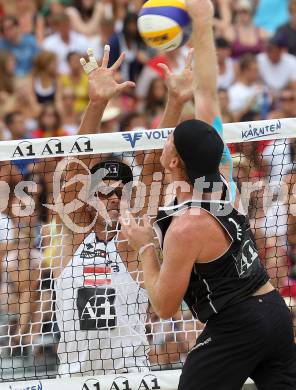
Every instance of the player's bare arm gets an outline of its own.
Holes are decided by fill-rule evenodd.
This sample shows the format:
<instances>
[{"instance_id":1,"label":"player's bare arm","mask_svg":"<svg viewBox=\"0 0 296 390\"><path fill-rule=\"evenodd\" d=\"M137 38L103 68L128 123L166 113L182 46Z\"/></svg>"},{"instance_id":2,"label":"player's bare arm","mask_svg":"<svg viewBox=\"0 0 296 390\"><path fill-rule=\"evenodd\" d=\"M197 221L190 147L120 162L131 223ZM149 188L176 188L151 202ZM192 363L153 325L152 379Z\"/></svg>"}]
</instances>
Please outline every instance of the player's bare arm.
<instances>
[{"instance_id":1,"label":"player's bare arm","mask_svg":"<svg viewBox=\"0 0 296 390\"><path fill-rule=\"evenodd\" d=\"M193 82L196 119L201 120L214 126L223 140L223 129L221 125L218 130L219 122L216 126L214 122L218 120L221 115L219 104L217 83L218 75L218 64L213 29L213 19L214 11L212 2L209 0L187 0L186 2L189 13L192 19L193 32L192 36L194 48L194 75ZM236 191L232 176L232 159L227 145L225 145L223 156L220 166L221 172L231 186L231 192L233 199Z\"/></svg>"},{"instance_id":2,"label":"player's bare arm","mask_svg":"<svg viewBox=\"0 0 296 390\"><path fill-rule=\"evenodd\" d=\"M193 49L190 49L186 59L185 65L183 70L180 74L176 74L169 69L167 65L159 62L158 66L163 69L165 76L165 81L168 91L168 95L163 116L158 128L173 128L178 124L185 104L193 98L193 71L192 67L193 55ZM160 163L161 150L153 150L145 153L145 157L142 171L141 180L146 186L146 187L149 194L151 184L153 180L153 172L160 172L164 174L164 170ZM162 203L162 199L158 199L154 200L158 203ZM147 204L143 209L143 213L147 211ZM154 205L149 205L150 209L155 209ZM163 185L161 193L163 194L164 187Z\"/></svg>"},{"instance_id":3,"label":"player's bare arm","mask_svg":"<svg viewBox=\"0 0 296 390\"><path fill-rule=\"evenodd\" d=\"M163 258L161 266L158 254L155 248L155 233L146 215L144 218L143 225L139 226L134 218L130 215L126 218L121 218L122 230L124 235L128 240L129 244L135 251L139 252L143 270L146 289L155 312L162 318L170 318L178 311L188 286L190 275L193 265L196 261L202 248L202 240L192 240L192 233L197 231L200 227L196 225L204 222L197 219L185 212L183 215L176 217L175 223L172 223L169 230L166 235L163 250Z\"/></svg>"},{"instance_id":4,"label":"player's bare arm","mask_svg":"<svg viewBox=\"0 0 296 390\"><path fill-rule=\"evenodd\" d=\"M185 103L191 100L193 96L193 72L192 68L193 54L193 49L190 49L186 59L185 65L183 71L179 74L174 74L168 67L168 66L162 63L158 64L159 67L163 69L165 76L165 80L168 91L168 97L163 117L159 125L159 128L166 128L175 127L179 121Z\"/></svg>"}]
</instances>

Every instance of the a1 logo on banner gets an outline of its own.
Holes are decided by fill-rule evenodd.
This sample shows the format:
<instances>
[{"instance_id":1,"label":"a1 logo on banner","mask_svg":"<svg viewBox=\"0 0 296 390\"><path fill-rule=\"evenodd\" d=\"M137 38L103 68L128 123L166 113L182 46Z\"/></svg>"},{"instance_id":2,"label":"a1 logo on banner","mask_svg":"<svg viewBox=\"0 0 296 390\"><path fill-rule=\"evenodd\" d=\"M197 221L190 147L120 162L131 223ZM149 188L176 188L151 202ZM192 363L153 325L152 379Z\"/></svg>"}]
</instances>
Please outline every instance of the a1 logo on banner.
<instances>
[{"instance_id":1,"label":"a1 logo on banner","mask_svg":"<svg viewBox=\"0 0 296 390\"><path fill-rule=\"evenodd\" d=\"M94 378L88 379L83 385L82 390L160 390L161 388L158 383L158 380L156 376L152 374L147 374L142 377L140 376L127 378L126 376L119 376L113 379L111 383L107 381L107 378L101 381L97 380Z\"/></svg>"}]
</instances>

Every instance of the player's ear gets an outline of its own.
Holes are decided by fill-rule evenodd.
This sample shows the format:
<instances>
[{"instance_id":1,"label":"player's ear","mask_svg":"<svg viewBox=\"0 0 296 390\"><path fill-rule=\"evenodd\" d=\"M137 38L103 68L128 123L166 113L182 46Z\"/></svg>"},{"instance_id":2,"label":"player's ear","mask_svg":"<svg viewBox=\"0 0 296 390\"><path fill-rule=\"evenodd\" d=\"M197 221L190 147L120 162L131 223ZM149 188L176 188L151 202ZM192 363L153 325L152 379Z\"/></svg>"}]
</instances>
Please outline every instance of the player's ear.
<instances>
[{"instance_id":1,"label":"player's ear","mask_svg":"<svg viewBox=\"0 0 296 390\"><path fill-rule=\"evenodd\" d=\"M172 157L170 161L169 168L172 169L181 168L182 164L181 159L177 156L173 156L175 157Z\"/></svg>"}]
</instances>

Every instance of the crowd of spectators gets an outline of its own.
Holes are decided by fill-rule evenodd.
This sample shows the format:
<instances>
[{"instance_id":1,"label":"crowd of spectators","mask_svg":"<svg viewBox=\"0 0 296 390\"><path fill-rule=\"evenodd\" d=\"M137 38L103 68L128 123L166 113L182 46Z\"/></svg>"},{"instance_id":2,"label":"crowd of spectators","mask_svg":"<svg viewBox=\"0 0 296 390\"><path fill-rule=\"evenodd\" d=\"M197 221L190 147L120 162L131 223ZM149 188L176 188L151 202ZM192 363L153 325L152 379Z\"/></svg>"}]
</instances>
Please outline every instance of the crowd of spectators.
<instances>
[{"instance_id":1,"label":"crowd of spectators","mask_svg":"<svg viewBox=\"0 0 296 390\"><path fill-rule=\"evenodd\" d=\"M117 76L120 81L133 80L137 88L126 91L108 104L102 119L101 132L129 131L135 129L152 129L158 126L164 110L167 93L163 70L157 63L164 63L176 73L183 68L190 43L172 52L158 53L147 47L141 39L137 30L137 15L144 1L138 0L1 0L0 8L0 141L73 135L77 133L83 112L88 102L88 82L80 64L80 59L91 46L96 58L100 61L105 43L110 45L110 66L114 63L122 52L127 54ZM218 86L222 115L224 123L296 117L296 0L272 0L272 7L269 0L213 0L215 7L215 32L219 69ZM268 182L282 180L286 182L292 195L292 187L296 180L296 170L292 169L296 158L294 142L285 140L231 145L234 163L234 173L240 186L244 181L263 182L263 186L253 192L249 209L251 222L260 252L275 286L281 290L291 308L296 311L296 221L287 205L279 204L280 192L278 187L272 189L267 212L263 213L263 194ZM52 286L50 272L43 272L42 294L37 298L25 296L28 289L37 291L39 287L34 285L41 275L33 276L40 258L39 248L42 227L48 223L46 209L40 205L46 202L51 191L51 182L45 172L53 172L54 163L40 163L40 169L32 172L33 160L17 160L12 162L0 162L0 176L12 189L21 180L29 180L33 177L38 186L40 195L35 203L39 205L34 214L34 222L10 220L8 210L1 206L0 231L1 239L16 226L21 226L19 237L23 250L21 259L17 259L13 247L8 255L0 244L2 254L0 293L6 300L0 299L0 312L10 311L21 314L11 324L9 346L34 343L32 339L21 340L20 335L28 334L30 319L26 313L44 312L43 322L47 323L47 331L53 332L53 307L49 304ZM172 358L168 357L169 344L181 344L173 334L179 325L152 323L151 327L157 332L166 327L168 336L162 338L161 344L164 364L177 362L181 354L172 347ZM194 104L187 104L181 119L188 119L194 116ZM11 280L9 292L4 283ZM34 332L43 334L42 326ZM10 302L7 297L7 290L12 297ZM151 361L159 361L155 354ZM31 273L29 277L21 270Z\"/></svg>"}]
</instances>

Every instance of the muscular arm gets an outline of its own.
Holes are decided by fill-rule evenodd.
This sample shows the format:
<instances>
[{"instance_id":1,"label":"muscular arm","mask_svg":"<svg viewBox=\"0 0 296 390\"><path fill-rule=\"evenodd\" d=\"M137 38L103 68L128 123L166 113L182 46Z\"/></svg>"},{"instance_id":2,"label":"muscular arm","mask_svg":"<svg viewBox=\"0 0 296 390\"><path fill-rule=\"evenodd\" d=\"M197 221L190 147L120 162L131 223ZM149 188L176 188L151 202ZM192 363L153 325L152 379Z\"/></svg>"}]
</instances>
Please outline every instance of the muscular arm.
<instances>
[{"instance_id":1,"label":"muscular arm","mask_svg":"<svg viewBox=\"0 0 296 390\"><path fill-rule=\"evenodd\" d=\"M203 240L199 239L199 232L204 230L204 225L199 225L201 220L187 212L173 220L166 234L163 249L163 261L161 265L160 264L158 253L154 246L148 246L140 255L142 265L145 284L145 288L148 293L150 301L157 315L163 318L170 318L178 311L188 286L193 265L201 253ZM154 232L146 217L142 226L138 226L132 217L127 221L121 218L122 231L132 248L137 251L148 243L154 242Z\"/></svg>"},{"instance_id":2,"label":"muscular arm","mask_svg":"<svg viewBox=\"0 0 296 390\"><path fill-rule=\"evenodd\" d=\"M180 74L173 74L165 64L158 64L159 67L163 69L165 76L165 80L168 91L168 96L164 113L158 128L162 129L165 128L174 128L179 122L185 103L192 99L193 93L192 83L193 77L192 66L193 50L190 50L186 59L185 67ZM160 157L163 150L156 150L152 151L146 152L142 171L141 180L146 186L148 195L150 192L150 188L153 178L153 173L158 172L165 174L164 170L160 163ZM149 215L153 214L152 210L156 210L162 201L157 195L154 204L149 204ZM166 180L163 177L161 190L161 194L164 194L165 184ZM146 213L148 204L145 205L142 214ZM148 202L148 196L145 201Z\"/></svg>"},{"instance_id":3,"label":"muscular arm","mask_svg":"<svg viewBox=\"0 0 296 390\"><path fill-rule=\"evenodd\" d=\"M218 64L214 40L213 27L213 9L210 0L187 0L188 9L192 19L193 29L194 61L194 79L193 84L194 88L195 108L196 118L204 121L214 126L223 140L223 130L220 118L221 115L217 90ZM232 159L227 145L225 145L224 151L220 167L221 172L225 177L227 181L231 184L231 189L232 199L234 199L236 189L232 176Z\"/></svg>"},{"instance_id":4,"label":"muscular arm","mask_svg":"<svg viewBox=\"0 0 296 390\"><path fill-rule=\"evenodd\" d=\"M104 49L104 54L101 66L99 67L95 58L94 58L92 50L88 50L89 61L81 60L81 64L88 75L89 87L89 103L84 113L78 134L82 135L100 132L98 131L104 111L109 100L129 87L134 87L134 83L129 81L122 83L117 83L115 79L116 72L122 63L126 54L122 53L118 60L114 63L112 67L108 68L110 47L107 44ZM75 162L70 162L66 168L65 177L65 181L68 182L77 175L82 174L87 178L88 168L100 160L101 156L85 156L77 157ZM79 192L81 188L81 183L74 183L71 185L64 185L62 193L62 199L67 203L77 200Z\"/></svg>"}]
</instances>

